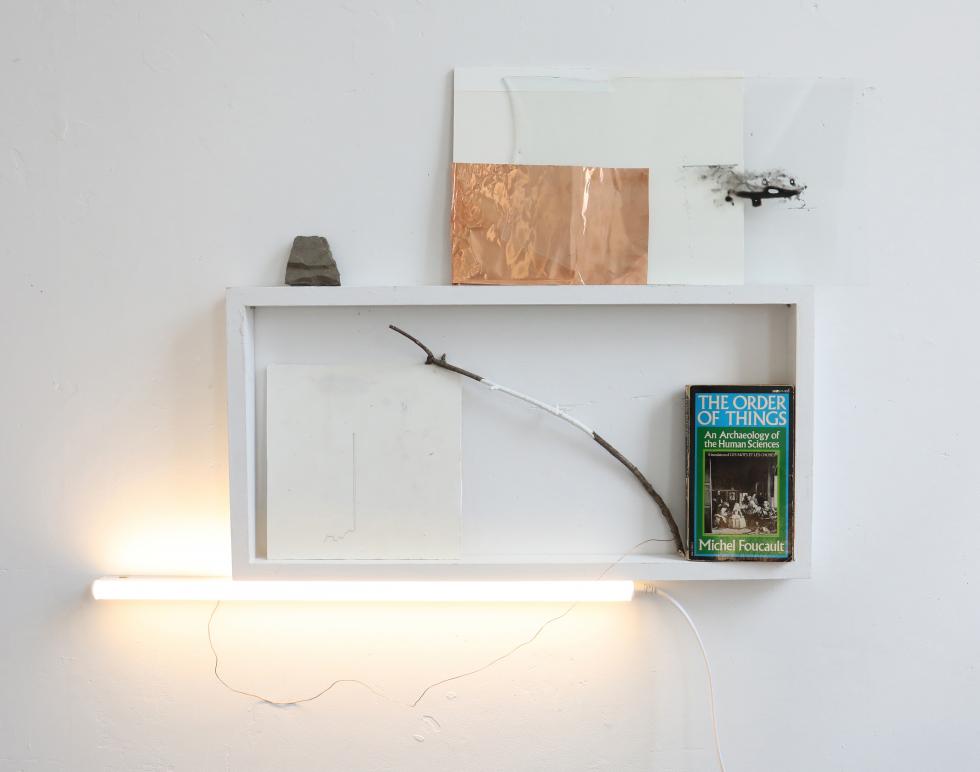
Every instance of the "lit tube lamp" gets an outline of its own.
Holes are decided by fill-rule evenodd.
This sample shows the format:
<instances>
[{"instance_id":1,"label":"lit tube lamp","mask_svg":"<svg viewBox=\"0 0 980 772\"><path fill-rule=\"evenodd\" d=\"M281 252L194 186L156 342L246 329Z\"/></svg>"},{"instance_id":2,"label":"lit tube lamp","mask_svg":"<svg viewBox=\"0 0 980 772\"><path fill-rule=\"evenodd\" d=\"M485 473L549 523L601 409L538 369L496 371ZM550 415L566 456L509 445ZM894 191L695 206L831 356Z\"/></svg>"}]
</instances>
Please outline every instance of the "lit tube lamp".
<instances>
[{"instance_id":1,"label":"lit tube lamp","mask_svg":"<svg viewBox=\"0 0 980 772\"><path fill-rule=\"evenodd\" d=\"M223 578L146 577L103 577L92 582L92 596L98 600L158 601L310 601L333 602L623 602L632 600L634 589L632 581L610 580L588 581L373 581L235 580Z\"/></svg>"}]
</instances>

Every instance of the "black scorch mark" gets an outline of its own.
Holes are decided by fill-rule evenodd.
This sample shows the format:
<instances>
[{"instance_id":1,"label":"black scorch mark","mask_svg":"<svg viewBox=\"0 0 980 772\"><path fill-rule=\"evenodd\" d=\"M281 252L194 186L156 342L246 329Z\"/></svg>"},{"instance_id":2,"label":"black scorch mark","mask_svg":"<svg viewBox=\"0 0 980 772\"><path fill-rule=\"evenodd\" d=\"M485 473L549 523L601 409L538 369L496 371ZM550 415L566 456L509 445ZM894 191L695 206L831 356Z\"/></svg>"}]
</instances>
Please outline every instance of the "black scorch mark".
<instances>
[{"instance_id":1,"label":"black scorch mark","mask_svg":"<svg viewBox=\"0 0 980 772\"><path fill-rule=\"evenodd\" d=\"M763 201L769 199L785 199L798 198L808 187L799 183L795 177L784 171L777 169L760 172L741 171L731 166L708 166L701 179L715 181L718 186L715 190L724 194L724 201L734 205L735 198L750 200L753 207L760 207Z\"/></svg>"}]
</instances>

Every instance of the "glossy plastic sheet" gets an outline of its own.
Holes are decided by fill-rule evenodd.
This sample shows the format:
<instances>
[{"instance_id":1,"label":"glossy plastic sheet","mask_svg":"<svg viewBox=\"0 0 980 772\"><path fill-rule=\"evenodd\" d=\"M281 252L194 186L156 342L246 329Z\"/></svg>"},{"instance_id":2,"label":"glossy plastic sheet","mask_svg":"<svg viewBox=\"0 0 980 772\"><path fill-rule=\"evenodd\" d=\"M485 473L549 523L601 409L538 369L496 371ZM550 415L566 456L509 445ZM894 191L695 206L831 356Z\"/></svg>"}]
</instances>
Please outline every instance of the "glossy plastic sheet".
<instances>
[{"instance_id":1,"label":"glossy plastic sheet","mask_svg":"<svg viewBox=\"0 0 980 772\"><path fill-rule=\"evenodd\" d=\"M649 170L644 168L622 168L474 163L453 164L452 229L452 281L456 284L646 284L647 278L649 215Z\"/></svg>"}]
</instances>

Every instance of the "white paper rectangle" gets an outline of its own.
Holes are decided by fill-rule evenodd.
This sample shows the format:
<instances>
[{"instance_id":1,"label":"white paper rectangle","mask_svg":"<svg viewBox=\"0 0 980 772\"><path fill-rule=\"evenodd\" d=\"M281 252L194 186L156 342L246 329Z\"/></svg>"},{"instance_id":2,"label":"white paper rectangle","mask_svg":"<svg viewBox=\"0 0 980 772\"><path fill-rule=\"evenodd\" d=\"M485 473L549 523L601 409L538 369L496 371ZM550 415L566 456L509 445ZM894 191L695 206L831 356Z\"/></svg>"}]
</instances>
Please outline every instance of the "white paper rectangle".
<instances>
[{"instance_id":1,"label":"white paper rectangle","mask_svg":"<svg viewBox=\"0 0 980 772\"><path fill-rule=\"evenodd\" d=\"M384 559L457 558L460 550L461 464L461 389L458 376L419 365L376 367L338 367L274 364L267 367L267 552L270 559Z\"/></svg>"},{"instance_id":2,"label":"white paper rectangle","mask_svg":"<svg viewBox=\"0 0 980 772\"><path fill-rule=\"evenodd\" d=\"M458 163L490 163L567 165L650 169L649 283L661 284L738 284L744 282L743 207L727 205L701 177L707 165L743 165L743 81L733 76L661 78L585 69L458 68L455 74L453 160Z\"/></svg>"}]
</instances>

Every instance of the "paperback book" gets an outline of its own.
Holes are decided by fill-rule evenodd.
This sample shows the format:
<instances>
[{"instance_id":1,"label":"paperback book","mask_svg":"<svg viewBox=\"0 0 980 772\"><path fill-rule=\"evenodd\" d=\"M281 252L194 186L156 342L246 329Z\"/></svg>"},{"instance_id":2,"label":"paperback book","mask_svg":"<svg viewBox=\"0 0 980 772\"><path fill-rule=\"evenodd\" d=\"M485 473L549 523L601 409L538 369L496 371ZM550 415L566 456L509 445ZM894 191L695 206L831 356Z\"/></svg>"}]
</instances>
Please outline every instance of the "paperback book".
<instances>
[{"instance_id":1,"label":"paperback book","mask_svg":"<svg viewBox=\"0 0 980 772\"><path fill-rule=\"evenodd\" d=\"M794 528L794 391L790 386L731 386L702 385L687 387L688 437L687 477L688 481L688 555L691 560L717 561L722 560L789 561L793 559Z\"/></svg>"}]
</instances>

